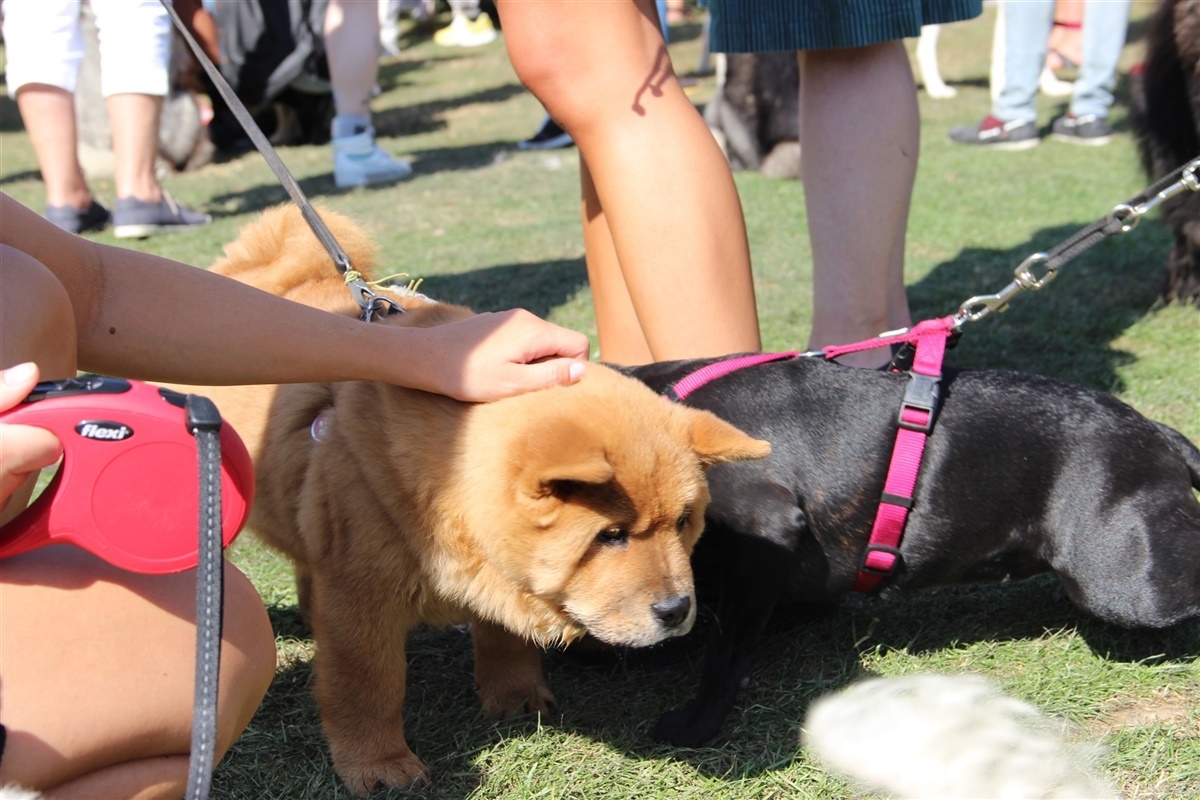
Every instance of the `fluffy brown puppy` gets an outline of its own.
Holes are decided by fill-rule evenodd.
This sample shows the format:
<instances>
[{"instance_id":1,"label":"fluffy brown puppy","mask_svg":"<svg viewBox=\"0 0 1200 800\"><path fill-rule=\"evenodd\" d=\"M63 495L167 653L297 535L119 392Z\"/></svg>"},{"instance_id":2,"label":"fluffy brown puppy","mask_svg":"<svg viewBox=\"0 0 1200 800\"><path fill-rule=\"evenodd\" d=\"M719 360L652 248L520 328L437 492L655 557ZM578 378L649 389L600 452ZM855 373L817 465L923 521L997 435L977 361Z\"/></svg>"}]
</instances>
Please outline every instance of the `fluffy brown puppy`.
<instances>
[{"instance_id":1,"label":"fluffy brown puppy","mask_svg":"<svg viewBox=\"0 0 1200 800\"><path fill-rule=\"evenodd\" d=\"M379 785L409 788L428 781L426 768L405 743L402 710L406 679L405 637L418 624L472 623L476 680L485 712L496 715L548 710L554 699L542 673L539 646L569 642L587 633L611 645L645 646L688 632L696 614L689 555L701 531L708 494L704 470L714 463L765 457L770 448L710 414L669 403L633 379L593 363L579 383L483 404L462 403L439 395L369 382L204 389L247 442L256 465L256 500L249 526L294 562L302 611L316 639L315 690L336 771L351 790L362 794ZM295 208L273 209L245 228L213 270L279 295L337 313L356 315L359 308ZM464 309L393 291L406 312L372 324L434 325L471 315ZM371 243L349 220L325 211L322 216L359 271L372 265Z\"/></svg>"}]
</instances>

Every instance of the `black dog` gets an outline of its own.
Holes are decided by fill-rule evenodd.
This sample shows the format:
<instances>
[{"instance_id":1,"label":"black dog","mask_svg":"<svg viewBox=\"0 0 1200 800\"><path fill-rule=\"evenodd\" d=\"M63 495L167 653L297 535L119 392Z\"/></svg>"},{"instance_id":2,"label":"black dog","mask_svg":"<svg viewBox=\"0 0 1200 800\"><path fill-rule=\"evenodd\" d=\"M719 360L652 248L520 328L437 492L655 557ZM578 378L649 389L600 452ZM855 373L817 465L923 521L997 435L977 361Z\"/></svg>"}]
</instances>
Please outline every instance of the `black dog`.
<instances>
[{"instance_id":1,"label":"black dog","mask_svg":"<svg viewBox=\"0 0 1200 800\"><path fill-rule=\"evenodd\" d=\"M1200 487L1200 451L1180 433L1147 419L1110 395L1030 373L946 370L941 386L942 403L926 447L896 571L883 584L881 594L936 585L1020 577L1053 570L1071 601L1096 617L1119 626L1162 628L1200 615L1200 504L1191 490ZM719 600L698 694L691 706L665 714L654 731L656 738L681 746L697 746L716 735L747 671L749 654L779 600L823 605L850 591L861 565L896 437L898 412L909 376L847 368L824 360L800 358L742 369L696 390L685 402L712 412L773 445L772 454L764 461L716 466L708 473L712 498L696 557L720 565ZM709 361L662 362L627 370L660 392ZM697 567L698 586L703 590L707 576Z\"/></svg>"},{"instance_id":2,"label":"black dog","mask_svg":"<svg viewBox=\"0 0 1200 800\"><path fill-rule=\"evenodd\" d=\"M1134 84L1133 121L1144 169L1153 181L1162 178L1186 162L1200 156L1200 4L1183 0L1165 0L1150 20L1146 40L1146 54L1141 79ZM1163 204L1163 217L1174 231L1174 242L1167 260L1167 272L1163 290L1165 300L1200 305L1200 192L1185 192Z\"/></svg>"}]
</instances>

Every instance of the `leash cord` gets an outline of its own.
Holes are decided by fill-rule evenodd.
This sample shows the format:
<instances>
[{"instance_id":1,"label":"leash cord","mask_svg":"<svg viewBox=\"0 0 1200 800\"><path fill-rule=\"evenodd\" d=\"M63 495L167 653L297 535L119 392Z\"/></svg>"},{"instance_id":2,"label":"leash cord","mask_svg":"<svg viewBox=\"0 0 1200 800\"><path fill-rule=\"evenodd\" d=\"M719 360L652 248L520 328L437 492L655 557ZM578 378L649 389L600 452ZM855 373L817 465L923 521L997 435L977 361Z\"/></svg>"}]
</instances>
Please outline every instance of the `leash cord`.
<instances>
[{"instance_id":1,"label":"leash cord","mask_svg":"<svg viewBox=\"0 0 1200 800\"><path fill-rule=\"evenodd\" d=\"M974 296L965 301L960 307L956 317L958 323L979 321L993 312L1005 310L1012 298L1027 290L1039 290L1055 278L1061 267L1111 236L1128 232L1134 229L1142 217L1158 206L1186 191L1200 191L1200 157L1186 163L1127 202L1117 205L1104 217L1083 228L1048 251L1035 253L1026 258L1014 271L1015 279L996 294ZM1039 275L1034 272L1035 266L1043 271Z\"/></svg>"},{"instance_id":2,"label":"leash cord","mask_svg":"<svg viewBox=\"0 0 1200 800\"><path fill-rule=\"evenodd\" d=\"M404 311L401 307L384 297L377 294L360 278L347 276L351 266L349 258L313 207L297 182L241 101L217 68L193 37L173 7L170 0L159 0L218 91L293 201L299 209L304 219L330 256L339 273L346 279L346 283L362 311L360 318L370 322L386 304L389 313Z\"/></svg>"},{"instance_id":3,"label":"leash cord","mask_svg":"<svg viewBox=\"0 0 1200 800\"><path fill-rule=\"evenodd\" d=\"M199 547L196 571L196 657L192 733L186 795L187 800L207 798L211 787L217 730L217 709L223 609L223 570L220 431L222 419L212 400L196 395L187 395L185 402L186 424L196 441L199 465Z\"/></svg>"}]
</instances>

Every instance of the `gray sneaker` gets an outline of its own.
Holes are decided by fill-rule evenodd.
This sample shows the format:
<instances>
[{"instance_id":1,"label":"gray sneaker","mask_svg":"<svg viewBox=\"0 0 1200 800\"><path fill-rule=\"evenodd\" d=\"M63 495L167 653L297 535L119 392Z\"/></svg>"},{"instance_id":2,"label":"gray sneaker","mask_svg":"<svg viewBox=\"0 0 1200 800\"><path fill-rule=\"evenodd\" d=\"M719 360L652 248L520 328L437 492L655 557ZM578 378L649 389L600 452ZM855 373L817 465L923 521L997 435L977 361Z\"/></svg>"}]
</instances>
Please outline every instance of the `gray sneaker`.
<instances>
[{"instance_id":1,"label":"gray sneaker","mask_svg":"<svg viewBox=\"0 0 1200 800\"><path fill-rule=\"evenodd\" d=\"M971 145L986 149L1005 150L1023 150L1037 146L1040 142L1035 122L1031 120L1016 120L1006 122L990 115L977 126L956 127L949 132L950 140L957 143Z\"/></svg>"},{"instance_id":2,"label":"gray sneaker","mask_svg":"<svg viewBox=\"0 0 1200 800\"><path fill-rule=\"evenodd\" d=\"M1092 146L1099 146L1107 144L1111 141L1113 130L1104 117L1096 115L1087 115L1079 117L1069 114L1053 121L1051 137L1057 140L1077 144Z\"/></svg>"},{"instance_id":3,"label":"gray sneaker","mask_svg":"<svg viewBox=\"0 0 1200 800\"><path fill-rule=\"evenodd\" d=\"M44 217L58 227L69 232L77 234L100 231L107 227L111 219L111 214L107 208L92 200L88 208L83 210L77 209L71 206L58 206L46 205L44 213Z\"/></svg>"},{"instance_id":4,"label":"gray sneaker","mask_svg":"<svg viewBox=\"0 0 1200 800\"><path fill-rule=\"evenodd\" d=\"M162 200L157 202L143 201L133 197L117 198L113 214L114 234L116 238L145 238L156 234L205 226L211 223L212 219L210 215L189 210L179 205L164 191Z\"/></svg>"}]
</instances>

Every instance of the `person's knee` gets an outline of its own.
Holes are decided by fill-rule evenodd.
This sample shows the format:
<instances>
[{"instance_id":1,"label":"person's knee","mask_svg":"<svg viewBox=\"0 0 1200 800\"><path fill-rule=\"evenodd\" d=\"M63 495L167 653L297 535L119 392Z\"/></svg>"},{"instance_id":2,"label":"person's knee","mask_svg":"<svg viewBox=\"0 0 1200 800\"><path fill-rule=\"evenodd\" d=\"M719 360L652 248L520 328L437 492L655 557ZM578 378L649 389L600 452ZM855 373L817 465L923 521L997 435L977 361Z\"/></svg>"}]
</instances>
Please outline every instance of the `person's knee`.
<instances>
[{"instance_id":1,"label":"person's knee","mask_svg":"<svg viewBox=\"0 0 1200 800\"><path fill-rule=\"evenodd\" d=\"M225 572L225 592L223 626L223 651L221 673L222 687L218 717L218 753L223 754L237 739L250 721L274 678L276 666L276 648L272 628L261 598L251 581L237 568L227 562Z\"/></svg>"},{"instance_id":2,"label":"person's knee","mask_svg":"<svg viewBox=\"0 0 1200 800\"><path fill-rule=\"evenodd\" d=\"M536 97L550 115L562 123L564 117L571 117L577 95L587 93L582 83L587 76L573 67L572 60L561 53L559 48L548 46L527 46L517 48L510 46L509 51L511 63L522 85Z\"/></svg>"},{"instance_id":3,"label":"person's knee","mask_svg":"<svg viewBox=\"0 0 1200 800\"><path fill-rule=\"evenodd\" d=\"M0 369L33 360L40 366L42 379L55 379L75 376L77 355L76 323L70 298L65 288L49 269L27 253L5 245L0 245L0 359Z\"/></svg>"},{"instance_id":4,"label":"person's knee","mask_svg":"<svg viewBox=\"0 0 1200 800\"><path fill-rule=\"evenodd\" d=\"M541 103L549 115L569 131L599 119L609 117L617 110L628 110L639 88L652 78L659 68L657 53L649 42L643 42L632 36L621 38L614 35L613 48L599 52L594 41L573 41L559 32L506 33L510 60L520 81Z\"/></svg>"}]
</instances>

